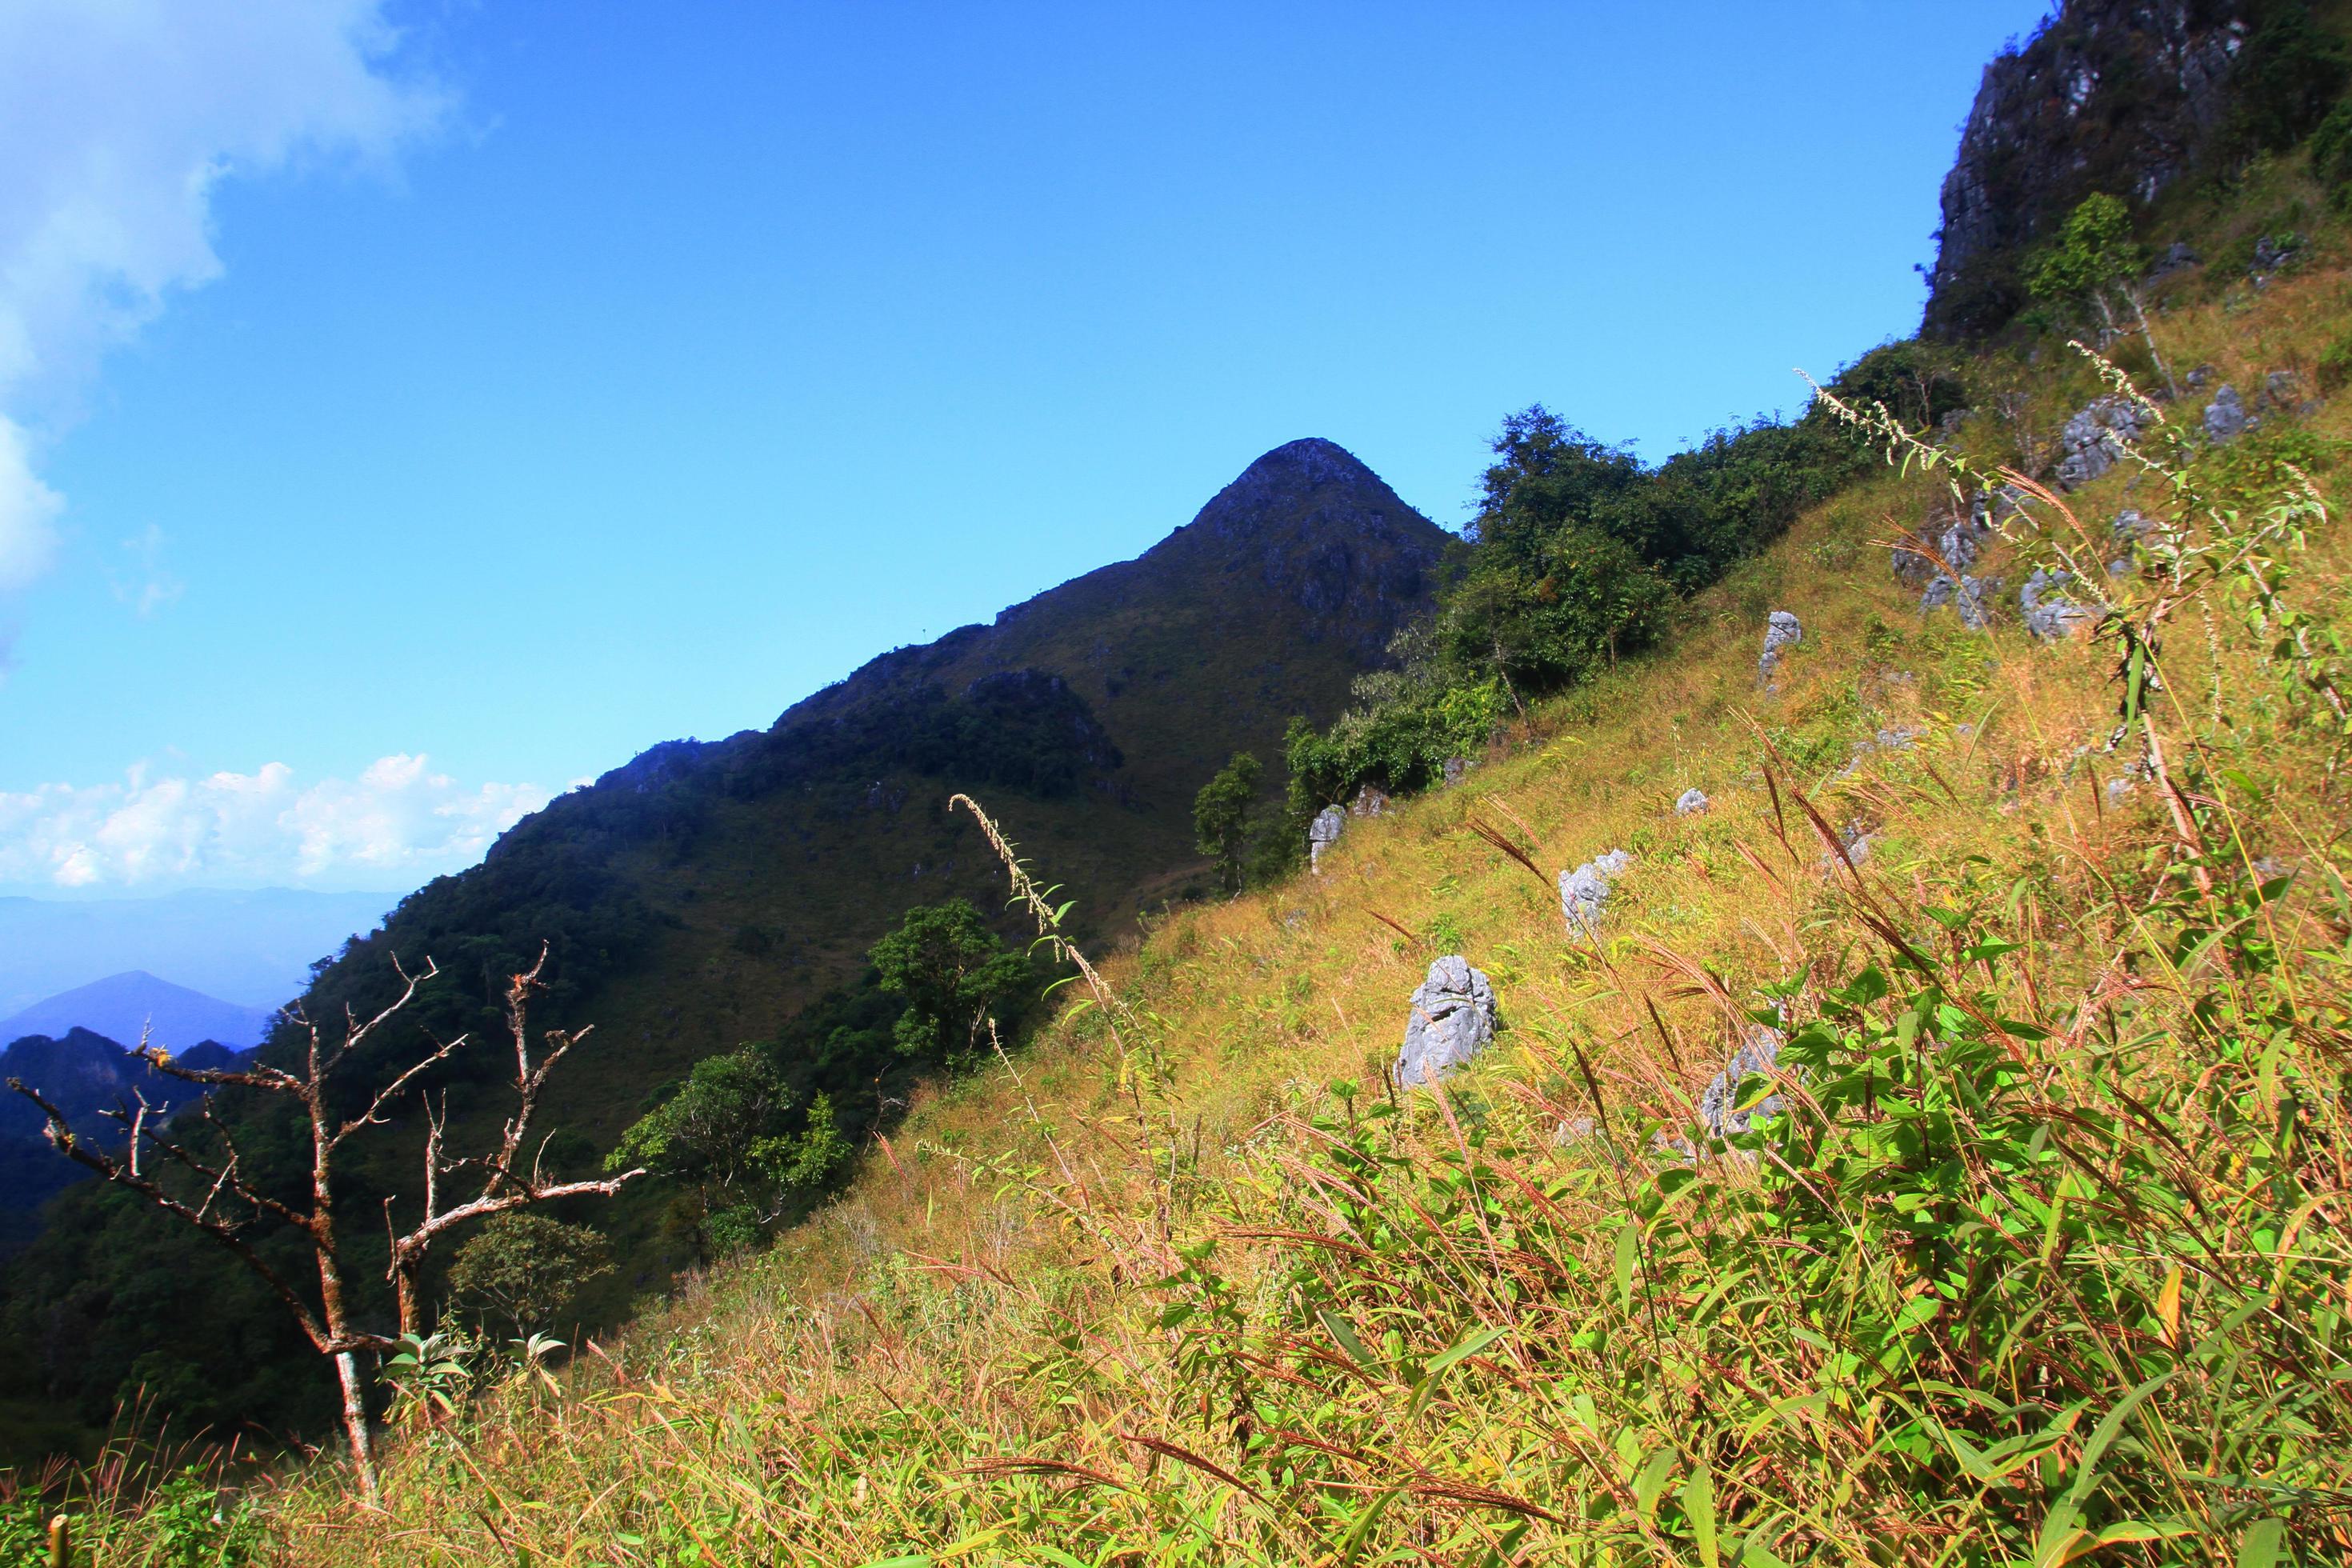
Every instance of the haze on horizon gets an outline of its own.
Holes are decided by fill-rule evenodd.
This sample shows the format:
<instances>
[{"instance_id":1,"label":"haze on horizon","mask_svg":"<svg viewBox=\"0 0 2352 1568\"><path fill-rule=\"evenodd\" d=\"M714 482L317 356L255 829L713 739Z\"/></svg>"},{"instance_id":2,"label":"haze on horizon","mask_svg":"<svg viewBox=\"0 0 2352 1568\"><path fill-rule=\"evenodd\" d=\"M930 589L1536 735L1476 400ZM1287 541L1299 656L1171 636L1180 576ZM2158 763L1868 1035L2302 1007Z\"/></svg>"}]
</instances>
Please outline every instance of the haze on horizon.
<instances>
[{"instance_id":1,"label":"haze on horizon","mask_svg":"<svg viewBox=\"0 0 2352 1568\"><path fill-rule=\"evenodd\" d=\"M957 16L903 4L738 8L257 0L113 10L35 0L0 16L0 121L16 154L0 176L0 893L139 897L194 886L403 889L464 865L551 793L666 738L751 727L887 647L930 637L1156 542L1263 450L1306 434L1339 440L1440 523L1457 526L1501 415L1535 400L1656 460L1722 422L1801 403L1794 366L1822 374L1916 325L1939 180L1985 58L2040 19L2041 0L1955 7L1217 6L1161 13L1040 4Z\"/></svg>"}]
</instances>

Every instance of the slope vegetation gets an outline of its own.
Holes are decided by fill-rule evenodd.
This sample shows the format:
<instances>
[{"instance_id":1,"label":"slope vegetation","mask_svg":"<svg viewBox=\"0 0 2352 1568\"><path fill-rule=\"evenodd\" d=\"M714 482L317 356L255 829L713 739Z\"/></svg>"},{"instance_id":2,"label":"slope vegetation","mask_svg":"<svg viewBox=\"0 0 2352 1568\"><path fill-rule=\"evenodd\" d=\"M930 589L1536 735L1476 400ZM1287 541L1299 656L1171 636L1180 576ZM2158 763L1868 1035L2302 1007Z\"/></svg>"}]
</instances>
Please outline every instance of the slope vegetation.
<instances>
[{"instance_id":1,"label":"slope vegetation","mask_svg":"<svg viewBox=\"0 0 2352 1568\"><path fill-rule=\"evenodd\" d=\"M2208 447L2182 402L2108 475L2067 496L2032 489L1979 568L2007 580L1989 628L1921 609L1887 549L1949 518L1954 459L2043 467L2068 416L2104 386L2084 361L2026 341L1977 361L1978 410L1951 438L1805 515L1780 545L1687 604L1668 647L1532 713L1466 785L1350 826L1320 875L1171 917L1028 1050L929 1095L833 1206L769 1252L722 1269L552 1384L520 1371L454 1426L412 1404L383 1518L360 1512L326 1474L297 1478L267 1513L298 1558L341 1562L1296 1563L2337 1562L2352 1546L2345 1119L2344 537L2330 510L2347 421L2334 405L2273 415L2256 433ZM2173 358L2243 387L2311 366L2352 324L2343 276L2326 247L2262 291L2217 275L2181 290L2158 326ZM1491 976L1505 1026L1491 1050L1437 1090L1399 1094L1386 1079L1413 985L1448 952ZM1592 938L1566 930L1553 877L1614 847L1631 853ZM2017 586L2035 565L2072 567L2073 633L2045 641L2020 626ZM1778 1064L1715 1090L1748 1112L1748 1129L1704 1124L1711 1079L1769 1029ZM1805 636L1759 685L1759 637L1769 610L1799 616ZM2110 521L2127 507L2154 521L2118 546Z\"/></svg>"}]
</instances>

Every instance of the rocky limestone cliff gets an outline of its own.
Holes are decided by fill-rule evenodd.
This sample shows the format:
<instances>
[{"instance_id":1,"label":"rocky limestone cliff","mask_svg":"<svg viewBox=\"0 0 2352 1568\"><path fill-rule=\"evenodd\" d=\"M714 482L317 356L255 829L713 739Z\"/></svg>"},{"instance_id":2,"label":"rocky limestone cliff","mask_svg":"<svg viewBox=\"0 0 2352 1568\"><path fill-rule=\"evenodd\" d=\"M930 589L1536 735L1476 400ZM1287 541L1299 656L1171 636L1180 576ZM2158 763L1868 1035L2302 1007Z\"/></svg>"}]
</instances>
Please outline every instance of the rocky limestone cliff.
<instances>
[{"instance_id":1,"label":"rocky limestone cliff","mask_svg":"<svg viewBox=\"0 0 2352 1568\"><path fill-rule=\"evenodd\" d=\"M1932 336L1955 337L1989 331L2004 323L2022 301L2021 254L2093 191L2149 202L2207 155L2227 119L2236 68L2257 17L2250 0L2068 0L2030 43L1988 65L1941 194L1942 226L1924 328Z\"/></svg>"}]
</instances>

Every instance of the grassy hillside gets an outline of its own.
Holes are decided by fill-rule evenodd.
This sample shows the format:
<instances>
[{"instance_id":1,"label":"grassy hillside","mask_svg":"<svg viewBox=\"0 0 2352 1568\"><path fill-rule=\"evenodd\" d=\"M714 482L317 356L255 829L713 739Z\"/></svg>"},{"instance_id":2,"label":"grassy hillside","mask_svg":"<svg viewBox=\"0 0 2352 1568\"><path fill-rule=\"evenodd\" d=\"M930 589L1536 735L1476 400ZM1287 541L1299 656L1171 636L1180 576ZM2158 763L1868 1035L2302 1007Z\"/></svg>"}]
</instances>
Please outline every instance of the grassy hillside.
<instances>
[{"instance_id":1,"label":"grassy hillside","mask_svg":"<svg viewBox=\"0 0 2352 1568\"><path fill-rule=\"evenodd\" d=\"M1886 548L1950 503L1924 454L1806 515L1778 547L1689 603L1665 647L1532 713L1465 786L1352 826L1321 875L1170 917L1024 1053L928 1092L838 1201L763 1255L719 1269L556 1378L499 1372L455 1417L424 1396L404 1407L382 1515L357 1506L332 1459L257 1485L253 1521L291 1562L709 1563L2332 1562L2352 1552L2351 1249L2346 1246L2347 855L2343 841L2344 414L2335 403L2032 505L1989 560L2008 584L1990 632L1918 611ZM2311 230L2301 265L2257 290L2221 261L2172 281L2156 331L2170 360L2249 389L2283 369L2314 387L2352 334L2342 243L2293 170L2265 168L2220 207L2168 214L2211 256L2296 200ZM1976 363L1977 409L1941 455L2039 468L2098 376L2049 335L2019 335ZM1384 1088L1413 984L1448 952L1493 977L1506 1028L1477 1065L1432 1093ZM1785 1035L1771 1113L1726 1145L1694 1132L1697 1103L1740 1039L1769 1024ZM2107 601L2102 634L2040 643L2016 624L2020 579L2070 552ZM1565 933L1553 876L1614 847L1633 853L1593 942ZM1767 611L1794 611L1806 634L1766 690L1755 664ZM2107 580L2108 521L2126 505L2163 522ZM2193 430L2201 396L2165 411Z\"/></svg>"}]
</instances>

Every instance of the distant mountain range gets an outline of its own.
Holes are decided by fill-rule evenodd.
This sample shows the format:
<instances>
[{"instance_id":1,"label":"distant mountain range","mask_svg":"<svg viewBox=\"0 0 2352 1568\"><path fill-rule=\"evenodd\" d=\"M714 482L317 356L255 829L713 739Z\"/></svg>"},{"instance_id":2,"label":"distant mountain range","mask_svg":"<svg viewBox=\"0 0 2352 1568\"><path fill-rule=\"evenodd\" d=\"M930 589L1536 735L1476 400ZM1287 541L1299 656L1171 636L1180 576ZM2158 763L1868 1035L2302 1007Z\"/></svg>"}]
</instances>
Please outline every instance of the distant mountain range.
<instances>
[{"instance_id":1,"label":"distant mountain range","mask_svg":"<svg viewBox=\"0 0 2352 1568\"><path fill-rule=\"evenodd\" d=\"M147 972L135 970L118 973L44 999L0 1022L0 1047L36 1035L61 1037L81 1029L135 1047L144 1034L175 1055L208 1040L239 1051L261 1043L275 1010L240 1005L163 980Z\"/></svg>"},{"instance_id":2,"label":"distant mountain range","mask_svg":"<svg viewBox=\"0 0 2352 1568\"><path fill-rule=\"evenodd\" d=\"M142 970L247 1007L273 1010L302 993L314 963L335 953L349 937L374 930L398 896L383 892L341 893L283 889L194 889L154 898L91 900L0 897L0 1016L18 1013L46 997L125 971ZM14 1037L0 1032L0 1046Z\"/></svg>"}]
</instances>

